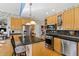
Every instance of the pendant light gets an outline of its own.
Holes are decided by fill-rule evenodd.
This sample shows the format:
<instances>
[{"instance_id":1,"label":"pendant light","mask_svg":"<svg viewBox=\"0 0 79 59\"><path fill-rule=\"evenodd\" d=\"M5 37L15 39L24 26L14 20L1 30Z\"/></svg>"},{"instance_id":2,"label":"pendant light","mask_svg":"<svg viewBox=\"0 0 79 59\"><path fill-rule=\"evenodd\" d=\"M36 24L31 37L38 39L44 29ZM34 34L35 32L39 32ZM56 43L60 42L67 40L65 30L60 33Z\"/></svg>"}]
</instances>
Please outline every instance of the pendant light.
<instances>
[{"instance_id":1,"label":"pendant light","mask_svg":"<svg viewBox=\"0 0 79 59\"><path fill-rule=\"evenodd\" d=\"M26 23L26 25L32 25L30 23Z\"/></svg>"},{"instance_id":2,"label":"pendant light","mask_svg":"<svg viewBox=\"0 0 79 59\"><path fill-rule=\"evenodd\" d=\"M32 3L29 4L30 8L30 13L29 15L32 19ZM30 24L32 25L36 25L36 22L35 21L31 21Z\"/></svg>"},{"instance_id":3,"label":"pendant light","mask_svg":"<svg viewBox=\"0 0 79 59\"><path fill-rule=\"evenodd\" d=\"M31 21L30 24L32 25L36 25L36 22L35 21Z\"/></svg>"},{"instance_id":4,"label":"pendant light","mask_svg":"<svg viewBox=\"0 0 79 59\"><path fill-rule=\"evenodd\" d=\"M30 9L29 7L30 12L29 15L31 17L32 16L31 13L31 9L32 3L30 3L29 5Z\"/></svg>"}]
</instances>

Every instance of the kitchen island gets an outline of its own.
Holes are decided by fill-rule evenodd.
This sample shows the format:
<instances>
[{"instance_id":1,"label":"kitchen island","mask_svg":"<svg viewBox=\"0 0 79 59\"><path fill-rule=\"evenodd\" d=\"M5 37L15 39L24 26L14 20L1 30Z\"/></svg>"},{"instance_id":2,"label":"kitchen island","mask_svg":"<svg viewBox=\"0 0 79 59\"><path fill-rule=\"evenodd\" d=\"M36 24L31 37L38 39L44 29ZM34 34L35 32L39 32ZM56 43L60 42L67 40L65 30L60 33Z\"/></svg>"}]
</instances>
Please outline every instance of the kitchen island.
<instances>
[{"instance_id":1,"label":"kitchen island","mask_svg":"<svg viewBox=\"0 0 79 59\"><path fill-rule=\"evenodd\" d=\"M28 36L24 36L24 38L21 33L15 33L10 35L13 36L16 43L17 48L19 46L25 46L26 48L26 52L27 56L32 56L33 54L36 50L33 49L36 49L38 47L33 47L37 44L36 43L44 42L44 40L40 38L34 37L31 38L31 36L29 40ZM38 44L37 46L39 47Z\"/></svg>"},{"instance_id":2,"label":"kitchen island","mask_svg":"<svg viewBox=\"0 0 79 59\"><path fill-rule=\"evenodd\" d=\"M11 36L13 35L14 37L15 42L17 46L20 45L18 46L22 45L26 46L26 51L27 51L27 48L29 48L31 52L32 52L32 48L34 43L44 42L45 41L39 38L35 37L31 40L32 41L28 40L25 36L25 39L26 43L24 44L23 42L21 33L14 33L14 34L10 34L10 37L9 37L4 40L0 40L0 56L12 56L13 52L13 48L11 42ZM28 53L27 56L28 55L32 55L32 53L31 54L29 54L30 53L28 52L25 53Z\"/></svg>"}]
</instances>

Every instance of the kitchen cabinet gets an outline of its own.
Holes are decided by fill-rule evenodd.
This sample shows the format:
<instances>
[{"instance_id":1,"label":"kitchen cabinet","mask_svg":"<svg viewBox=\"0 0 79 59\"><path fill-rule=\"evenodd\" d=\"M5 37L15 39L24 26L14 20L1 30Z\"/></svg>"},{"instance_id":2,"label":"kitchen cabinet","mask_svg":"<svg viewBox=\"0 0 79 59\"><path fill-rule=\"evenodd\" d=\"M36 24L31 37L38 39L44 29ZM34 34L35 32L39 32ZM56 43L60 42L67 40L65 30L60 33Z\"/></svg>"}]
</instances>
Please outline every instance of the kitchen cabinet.
<instances>
[{"instance_id":1,"label":"kitchen cabinet","mask_svg":"<svg viewBox=\"0 0 79 59\"><path fill-rule=\"evenodd\" d=\"M58 51L56 52L61 53L61 47L62 49L61 44L61 39L59 38L54 38L54 47L55 51Z\"/></svg>"},{"instance_id":2,"label":"kitchen cabinet","mask_svg":"<svg viewBox=\"0 0 79 59\"><path fill-rule=\"evenodd\" d=\"M11 21L11 29L16 30L21 30L22 22L23 21L17 18L13 18L12 16Z\"/></svg>"},{"instance_id":3,"label":"kitchen cabinet","mask_svg":"<svg viewBox=\"0 0 79 59\"><path fill-rule=\"evenodd\" d=\"M41 48L40 42L39 44L37 43L33 44L32 45L32 55L35 56L40 56L41 55L41 51L43 51L39 48Z\"/></svg>"},{"instance_id":4,"label":"kitchen cabinet","mask_svg":"<svg viewBox=\"0 0 79 59\"><path fill-rule=\"evenodd\" d=\"M76 7L75 10L75 19L74 30L79 30L79 7Z\"/></svg>"},{"instance_id":5,"label":"kitchen cabinet","mask_svg":"<svg viewBox=\"0 0 79 59\"><path fill-rule=\"evenodd\" d=\"M47 17L47 23L48 25L52 24L56 24L57 22L57 17L58 16L55 15Z\"/></svg>"},{"instance_id":6,"label":"kitchen cabinet","mask_svg":"<svg viewBox=\"0 0 79 59\"><path fill-rule=\"evenodd\" d=\"M78 45L78 49L77 47L78 51L77 50L78 53L78 57L79 55L79 42Z\"/></svg>"},{"instance_id":7,"label":"kitchen cabinet","mask_svg":"<svg viewBox=\"0 0 79 59\"><path fill-rule=\"evenodd\" d=\"M45 42L38 42L40 43L36 43L32 44L32 55L35 56L53 56L54 54L57 55L56 53L49 49L45 47Z\"/></svg>"},{"instance_id":8,"label":"kitchen cabinet","mask_svg":"<svg viewBox=\"0 0 79 59\"><path fill-rule=\"evenodd\" d=\"M21 30L22 29L22 25L30 22L31 21L33 20L31 19L27 18L29 19L19 18L11 17L11 29L16 30Z\"/></svg>"},{"instance_id":9,"label":"kitchen cabinet","mask_svg":"<svg viewBox=\"0 0 79 59\"><path fill-rule=\"evenodd\" d=\"M75 16L74 13L75 15L74 10L76 9L73 8L71 9L65 10L63 13L63 21L62 22L63 30L73 30L74 28L74 22L75 18L73 17Z\"/></svg>"},{"instance_id":10,"label":"kitchen cabinet","mask_svg":"<svg viewBox=\"0 0 79 59\"><path fill-rule=\"evenodd\" d=\"M22 22L22 25L27 23L31 23L29 22L33 20L28 18L28 19L21 18Z\"/></svg>"}]
</instances>

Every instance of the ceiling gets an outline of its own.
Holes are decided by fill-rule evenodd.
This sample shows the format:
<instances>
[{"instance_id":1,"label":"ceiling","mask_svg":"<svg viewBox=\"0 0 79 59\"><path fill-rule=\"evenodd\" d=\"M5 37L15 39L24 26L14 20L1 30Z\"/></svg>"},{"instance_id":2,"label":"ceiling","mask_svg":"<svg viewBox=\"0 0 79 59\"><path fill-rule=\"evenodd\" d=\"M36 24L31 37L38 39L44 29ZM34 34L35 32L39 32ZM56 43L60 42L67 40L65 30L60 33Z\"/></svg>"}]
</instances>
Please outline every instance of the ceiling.
<instances>
[{"instance_id":1,"label":"ceiling","mask_svg":"<svg viewBox=\"0 0 79 59\"><path fill-rule=\"evenodd\" d=\"M42 23L43 21L46 17L54 14L65 9L79 4L75 3L32 3L31 8L31 17L32 17L34 21L35 20L40 21L37 23ZM21 9L21 3L0 3L0 11L9 13L13 14L18 15L20 14L20 8L22 12L21 12L21 16L26 18L29 17L30 17L29 15L30 13L30 8L29 3L25 3L24 6L22 3L23 7L22 8L24 9ZM4 13L0 14L1 15Z\"/></svg>"},{"instance_id":2,"label":"ceiling","mask_svg":"<svg viewBox=\"0 0 79 59\"><path fill-rule=\"evenodd\" d=\"M75 3L32 3L31 8L31 17L35 20L39 20L40 22L44 20L46 17L54 14L65 9L79 4ZM23 17L29 17L30 12L30 8L29 3L27 3L24 8L21 15Z\"/></svg>"},{"instance_id":3,"label":"ceiling","mask_svg":"<svg viewBox=\"0 0 79 59\"><path fill-rule=\"evenodd\" d=\"M4 14L9 13L15 15L19 15L20 9L20 3L0 3L0 15L4 13ZM2 13L1 14L1 12L2 12Z\"/></svg>"}]
</instances>

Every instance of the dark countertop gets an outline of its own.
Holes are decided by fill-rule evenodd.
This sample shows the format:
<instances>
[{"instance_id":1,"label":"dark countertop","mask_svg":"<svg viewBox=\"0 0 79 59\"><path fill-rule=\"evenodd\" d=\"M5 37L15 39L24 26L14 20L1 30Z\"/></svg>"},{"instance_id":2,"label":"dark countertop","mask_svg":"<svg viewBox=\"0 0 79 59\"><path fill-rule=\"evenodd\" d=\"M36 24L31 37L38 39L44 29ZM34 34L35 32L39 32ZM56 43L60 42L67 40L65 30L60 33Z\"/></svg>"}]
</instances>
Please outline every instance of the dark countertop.
<instances>
[{"instance_id":1,"label":"dark countertop","mask_svg":"<svg viewBox=\"0 0 79 59\"><path fill-rule=\"evenodd\" d=\"M25 36L23 41L22 37L19 37L21 42L23 42L21 43L25 45L32 44L40 42L43 42L45 40L35 37L28 39L29 38Z\"/></svg>"},{"instance_id":2,"label":"dark countertop","mask_svg":"<svg viewBox=\"0 0 79 59\"><path fill-rule=\"evenodd\" d=\"M10 33L10 35L21 35L21 33Z\"/></svg>"},{"instance_id":3,"label":"dark countertop","mask_svg":"<svg viewBox=\"0 0 79 59\"><path fill-rule=\"evenodd\" d=\"M21 33L13 33L9 35L20 35L19 38L22 44L25 45L32 44L45 41L45 40L42 39L37 37L33 37L29 39L28 35L27 37L26 35L23 40L22 35Z\"/></svg>"},{"instance_id":4,"label":"dark countertop","mask_svg":"<svg viewBox=\"0 0 79 59\"><path fill-rule=\"evenodd\" d=\"M51 33L50 34L48 33L45 35L57 37L62 39L71 41L78 42L79 42L79 37L73 36L63 35L63 34Z\"/></svg>"}]
</instances>

